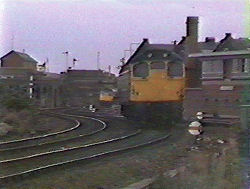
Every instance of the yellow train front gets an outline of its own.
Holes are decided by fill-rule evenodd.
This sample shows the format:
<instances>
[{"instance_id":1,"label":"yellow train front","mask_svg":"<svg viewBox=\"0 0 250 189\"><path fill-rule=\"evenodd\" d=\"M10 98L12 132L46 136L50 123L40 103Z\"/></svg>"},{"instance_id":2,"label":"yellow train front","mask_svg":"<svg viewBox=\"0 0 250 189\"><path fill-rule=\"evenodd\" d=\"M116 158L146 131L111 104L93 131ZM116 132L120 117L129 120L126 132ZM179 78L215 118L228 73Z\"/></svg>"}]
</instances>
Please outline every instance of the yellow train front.
<instances>
[{"instance_id":1,"label":"yellow train front","mask_svg":"<svg viewBox=\"0 0 250 189\"><path fill-rule=\"evenodd\" d=\"M147 122L151 122L155 123L164 124L181 118L182 110L182 103L184 95L185 81L185 66L181 57L169 49L170 47L166 45L149 44L147 40L145 39L128 61L121 68L118 79L118 99L122 107L122 112L125 116Z\"/></svg>"}]
</instances>

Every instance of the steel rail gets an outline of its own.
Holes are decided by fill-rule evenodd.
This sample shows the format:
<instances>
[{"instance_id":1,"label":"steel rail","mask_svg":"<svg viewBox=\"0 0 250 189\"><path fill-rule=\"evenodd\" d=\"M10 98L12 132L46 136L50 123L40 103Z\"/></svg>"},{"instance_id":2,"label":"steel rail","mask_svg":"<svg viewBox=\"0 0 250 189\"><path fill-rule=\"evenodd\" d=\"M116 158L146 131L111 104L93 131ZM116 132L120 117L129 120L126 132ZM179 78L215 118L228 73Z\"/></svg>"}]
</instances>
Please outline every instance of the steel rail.
<instances>
[{"instance_id":1,"label":"steel rail","mask_svg":"<svg viewBox=\"0 0 250 189\"><path fill-rule=\"evenodd\" d=\"M44 170L51 168L63 166L71 163L75 163L77 162L91 160L97 158L104 157L110 155L112 155L124 152L131 150L136 149L158 143L168 138L171 135L166 135L166 136L156 139L143 143L135 145L128 147L118 149L104 152L89 156L66 161L48 165L25 171L17 173L4 176L0 177L0 181L2 181L2 183L6 183L7 182L11 179L15 179L15 178L24 176Z\"/></svg>"},{"instance_id":2,"label":"steel rail","mask_svg":"<svg viewBox=\"0 0 250 189\"><path fill-rule=\"evenodd\" d=\"M57 143L62 142L73 140L79 138L90 136L98 133L106 129L107 128L107 124L103 121L96 118L84 116L75 115L65 114L54 114L56 115L72 117L76 117L80 118L91 119L99 122L103 125L102 126L101 128L94 131L86 134L82 134L72 137L60 140L50 141L52 142L46 142L38 144L24 146L18 147L8 148L4 149L0 149L0 152L4 152L9 151L23 149L39 146L39 147L41 146L53 144ZM76 121L80 124L81 123L77 120L74 121ZM35 140L34 138L33 140Z\"/></svg>"},{"instance_id":3,"label":"steel rail","mask_svg":"<svg viewBox=\"0 0 250 189\"><path fill-rule=\"evenodd\" d=\"M80 127L81 124L80 123L78 120L73 120L77 123L76 124L75 126L68 129L67 129L60 131L52 133L47 133L49 134L42 135L31 137L24 138L20 139L12 140L8 141L0 142L0 146L3 145L14 143L23 142L25 141L38 139L45 138L57 135L66 133L74 130ZM72 115L62 114L58 114L49 112L49 113L46 114L55 115L60 115L58 116L62 115L70 117L74 117ZM65 108L46 108L44 109L40 109L41 111L46 110L63 109ZM91 119L101 122L103 124L106 124L102 121L94 118L86 117L84 118ZM47 113L42 113L45 114Z\"/></svg>"},{"instance_id":4,"label":"steel rail","mask_svg":"<svg viewBox=\"0 0 250 189\"><path fill-rule=\"evenodd\" d=\"M4 145L14 143L23 142L25 141L38 139L45 138L52 136L53 136L66 133L76 129L80 127L81 124L80 123L78 120L73 120L77 123L76 124L74 127L64 130L57 132L47 134L43 135L40 135L38 136L25 138L13 140L10 141L0 142L0 145Z\"/></svg>"},{"instance_id":5,"label":"steel rail","mask_svg":"<svg viewBox=\"0 0 250 189\"><path fill-rule=\"evenodd\" d=\"M5 160L0 161L0 164L15 162L17 161L29 159L37 157L45 156L58 153L64 152L71 151L79 149L82 149L95 146L101 145L109 143L118 141L129 138L133 136L135 136L141 133L142 132L141 130L137 130L137 131L131 134L122 136L120 137L114 138L107 140L99 142L92 143L90 144L82 145L66 149L50 151L42 153L30 155L31 156L26 156L18 158L11 159Z\"/></svg>"}]
</instances>

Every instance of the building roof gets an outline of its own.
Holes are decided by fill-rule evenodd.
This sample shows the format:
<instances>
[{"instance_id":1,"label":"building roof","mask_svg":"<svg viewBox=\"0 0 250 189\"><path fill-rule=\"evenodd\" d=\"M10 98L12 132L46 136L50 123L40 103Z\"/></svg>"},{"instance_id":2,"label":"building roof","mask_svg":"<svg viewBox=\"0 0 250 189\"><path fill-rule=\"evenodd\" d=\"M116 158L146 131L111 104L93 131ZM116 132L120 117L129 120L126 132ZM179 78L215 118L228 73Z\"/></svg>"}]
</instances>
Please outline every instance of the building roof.
<instances>
[{"instance_id":1,"label":"building roof","mask_svg":"<svg viewBox=\"0 0 250 189\"><path fill-rule=\"evenodd\" d=\"M148 44L147 47L148 49L163 50L173 51L175 46L174 44Z\"/></svg>"},{"instance_id":2,"label":"building roof","mask_svg":"<svg viewBox=\"0 0 250 189\"><path fill-rule=\"evenodd\" d=\"M149 42L147 38L144 38L142 42L138 47L134 53L133 52L132 56L129 57L129 58L124 65L121 66L123 67L128 64L133 60L143 47L144 46L146 45L144 44L149 44ZM122 68L120 71L121 73Z\"/></svg>"},{"instance_id":3,"label":"building roof","mask_svg":"<svg viewBox=\"0 0 250 189\"><path fill-rule=\"evenodd\" d=\"M202 53L194 53L189 55L190 58L195 58L210 57L228 56L237 55L250 55L250 50L235 50L233 51L220 51L216 52Z\"/></svg>"},{"instance_id":4,"label":"building roof","mask_svg":"<svg viewBox=\"0 0 250 189\"><path fill-rule=\"evenodd\" d=\"M238 55L241 55L241 53L246 53L248 52L248 48L250 48L250 39L246 38L242 38L236 39L233 38L230 33L226 33L226 37L219 42L215 42L215 38L211 37L206 37L205 41L201 42L198 42L198 48L200 52L213 52L230 51L232 52L224 53L213 54L203 53L193 54L188 57L213 56ZM172 52L170 53L177 56L175 57L181 57L183 58L187 56L185 52L185 46L187 41L187 37L182 37L181 41L177 44L150 44L148 40L149 39L143 39L142 43L139 46L133 54L122 67L120 71L120 73L122 73L125 66L129 64L132 64L136 62L145 55L145 53L156 50L157 51L165 51ZM242 51L237 54L238 53L234 51ZM244 52L241 50L245 50Z\"/></svg>"},{"instance_id":5,"label":"building roof","mask_svg":"<svg viewBox=\"0 0 250 189\"><path fill-rule=\"evenodd\" d=\"M61 78L61 75L57 73L47 72L43 72L45 78L52 78L57 79Z\"/></svg>"},{"instance_id":6,"label":"building roof","mask_svg":"<svg viewBox=\"0 0 250 189\"><path fill-rule=\"evenodd\" d=\"M216 48L219 43L214 41L216 40L212 37L206 37L205 41L201 42L198 42L198 49L201 51L208 50L212 51ZM175 44L174 51L175 52L181 56L185 56L185 52L184 54L185 48L187 37L185 37L183 36L180 42L176 45Z\"/></svg>"},{"instance_id":7,"label":"building roof","mask_svg":"<svg viewBox=\"0 0 250 189\"><path fill-rule=\"evenodd\" d=\"M206 42L199 42L198 45L200 50L202 51L207 50L211 50L212 51L217 47L218 43L218 42L213 41L210 41Z\"/></svg>"},{"instance_id":8,"label":"building roof","mask_svg":"<svg viewBox=\"0 0 250 189\"><path fill-rule=\"evenodd\" d=\"M248 48L250 48L250 39L246 38L242 38L236 39L233 38L230 33L226 33L225 39L224 37L221 41L220 41L218 45L214 50L215 52L218 51L229 51L240 50L244 50Z\"/></svg>"},{"instance_id":9,"label":"building roof","mask_svg":"<svg viewBox=\"0 0 250 189\"><path fill-rule=\"evenodd\" d=\"M155 57L159 57L158 56L157 54L161 53L161 54L165 52L173 55L170 57L166 57L167 59L169 58L173 59L176 56L178 60L181 60L181 57L175 53L173 52L175 45L173 44L150 44L148 40L148 39L145 38L136 50L132 55L126 62L122 67L120 71L120 74L123 70L123 67L129 64L132 64L138 61L143 58L146 58L148 53L152 52L152 53L156 55ZM154 57L150 58L153 59L154 59Z\"/></svg>"},{"instance_id":10,"label":"building roof","mask_svg":"<svg viewBox=\"0 0 250 189\"><path fill-rule=\"evenodd\" d=\"M70 77L84 77L82 78L88 77L92 78L99 77L104 77L108 76L111 77L115 77L115 75L111 73L106 72L102 70L75 70L69 69L71 70L67 70L66 74L65 72L60 75L64 74L63 75L63 76Z\"/></svg>"},{"instance_id":11,"label":"building roof","mask_svg":"<svg viewBox=\"0 0 250 189\"><path fill-rule=\"evenodd\" d=\"M23 53L16 51L13 50L11 51L2 57L1 56L1 60L6 57L9 56L9 55L14 53L15 54L22 58L24 61L28 62L39 63L37 61L27 54L25 53Z\"/></svg>"}]
</instances>

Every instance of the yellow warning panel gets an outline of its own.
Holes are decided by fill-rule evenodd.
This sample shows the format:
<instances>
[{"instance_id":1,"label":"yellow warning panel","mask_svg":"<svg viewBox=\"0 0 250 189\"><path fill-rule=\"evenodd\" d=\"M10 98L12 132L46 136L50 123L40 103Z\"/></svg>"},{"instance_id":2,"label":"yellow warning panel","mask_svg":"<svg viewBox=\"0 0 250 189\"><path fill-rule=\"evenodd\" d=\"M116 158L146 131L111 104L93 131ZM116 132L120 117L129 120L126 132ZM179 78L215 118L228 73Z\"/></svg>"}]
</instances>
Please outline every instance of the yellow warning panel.
<instances>
[{"instance_id":1,"label":"yellow warning panel","mask_svg":"<svg viewBox=\"0 0 250 189\"><path fill-rule=\"evenodd\" d=\"M130 101L139 102L159 102L178 101L182 101L183 99L184 94L183 93L185 85L185 78L182 77L176 78L169 77L166 72L162 71L164 72L158 72L152 73L149 77L144 79L140 78L134 78L136 77L131 78L131 86L130 97Z\"/></svg>"},{"instance_id":2,"label":"yellow warning panel","mask_svg":"<svg viewBox=\"0 0 250 189\"><path fill-rule=\"evenodd\" d=\"M105 102L110 102L114 101L114 96L112 94L106 93L101 92L99 100Z\"/></svg>"}]
</instances>

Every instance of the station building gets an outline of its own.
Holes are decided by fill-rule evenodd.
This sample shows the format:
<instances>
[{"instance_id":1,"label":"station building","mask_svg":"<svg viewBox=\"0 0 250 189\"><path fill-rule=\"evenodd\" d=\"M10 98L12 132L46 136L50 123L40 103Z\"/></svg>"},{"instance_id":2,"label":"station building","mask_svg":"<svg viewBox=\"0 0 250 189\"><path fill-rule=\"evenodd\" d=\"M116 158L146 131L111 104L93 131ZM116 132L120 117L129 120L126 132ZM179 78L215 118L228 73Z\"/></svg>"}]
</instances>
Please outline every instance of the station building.
<instances>
[{"instance_id":1,"label":"station building","mask_svg":"<svg viewBox=\"0 0 250 189\"><path fill-rule=\"evenodd\" d=\"M61 80L63 84L63 90L61 96L62 99L66 106L84 106L92 104L99 106L101 105L100 97L102 96L103 92L107 91L111 91L116 88L116 78L114 74L109 73L102 70L77 70L69 69L65 72L61 73Z\"/></svg>"}]
</instances>

